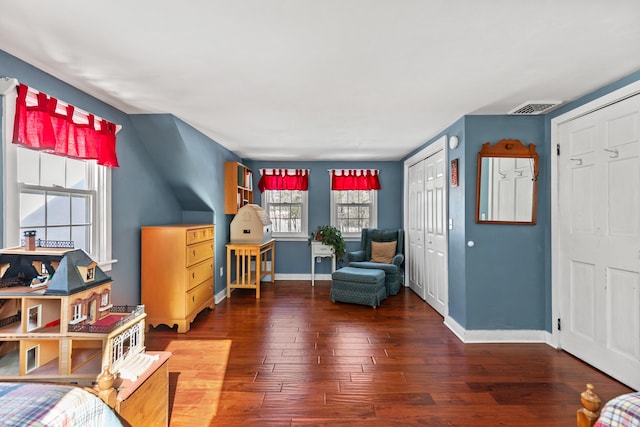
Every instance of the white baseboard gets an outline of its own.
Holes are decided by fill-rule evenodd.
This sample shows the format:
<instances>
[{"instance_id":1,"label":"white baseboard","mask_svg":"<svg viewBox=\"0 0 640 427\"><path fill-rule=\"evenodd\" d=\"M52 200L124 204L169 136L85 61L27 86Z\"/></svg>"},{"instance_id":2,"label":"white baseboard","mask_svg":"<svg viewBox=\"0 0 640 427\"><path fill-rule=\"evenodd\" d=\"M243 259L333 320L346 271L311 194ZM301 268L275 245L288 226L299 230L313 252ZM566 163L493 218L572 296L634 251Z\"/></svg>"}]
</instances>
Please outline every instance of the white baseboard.
<instances>
[{"instance_id":1,"label":"white baseboard","mask_svg":"<svg viewBox=\"0 0 640 427\"><path fill-rule=\"evenodd\" d=\"M453 319L447 316L444 322L447 327L465 344L470 343L543 343L551 345L551 334L543 330L466 330Z\"/></svg>"},{"instance_id":2,"label":"white baseboard","mask_svg":"<svg viewBox=\"0 0 640 427\"><path fill-rule=\"evenodd\" d=\"M214 300L215 304L217 304L224 300L226 297L226 285L225 288L216 294L214 296Z\"/></svg>"},{"instance_id":3,"label":"white baseboard","mask_svg":"<svg viewBox=\"0 0 640 427\"><path fill-rule=\"evenodd\" d=\"M311 274L275 274L275 280L288 281L300 281L302 280L311 281ZM218 304L226 298L226 285L225 288L217 293L214 298L215 304ZM315 281L322 280L331 280L331 273L327 274L315 274ZM270 275L263 276L262 282L269 282L271 279ZM234 288L230 291L233 292Z\"/></svg>"}]
</instances>

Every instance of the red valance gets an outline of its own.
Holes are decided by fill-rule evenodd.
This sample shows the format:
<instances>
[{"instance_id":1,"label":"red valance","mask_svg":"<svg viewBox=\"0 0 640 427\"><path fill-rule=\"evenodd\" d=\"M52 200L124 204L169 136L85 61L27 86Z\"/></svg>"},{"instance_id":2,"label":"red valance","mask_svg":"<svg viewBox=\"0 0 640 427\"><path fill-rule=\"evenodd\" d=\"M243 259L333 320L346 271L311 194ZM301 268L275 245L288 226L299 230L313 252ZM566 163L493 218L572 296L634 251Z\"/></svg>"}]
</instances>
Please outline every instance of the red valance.
<instances>
[{"instance_id":1,"label":"red valance","mask_svg":"<svg viewBox=\"0 0 640 427\"><path fill-rule=\"evenodd\" d=\"M380 190L379 174L378 170L331 170L331 190Z\"/></svg>"},{"instance_id":2,"label":"red valance","mask_svg":"<svg viewBox=\"0 0 640 427\"><path fill-rule=\"evenodd\" d=\"M308 191L308 179L309 171L305 169L297 169L293 170L281 169L263 169L261 172L261 177L258 186L261 192L268 190L297 190Z\"/></svg>"},{"instance_id":3,"label":"red valance","mask_svg":"<svg viewBox=\"0 0 640 427\"><path fill-rule=\"evenodd\" d=\"M41 150L54 154L74 158L90 160L96 159L98 164L110 167L119 167L115 149L116 141L116 125L101 118L98 122L98 129L96 129L96 120L93 114L87 114L87 123L78 123L74 118L74 106L68 105L63 109L64 113L59 111L58 100L41 92L37 93L35 102L28 102L27 97L29 90L28 86L21 84L17 87L18 93L14 126L13 143L21 145L31 149Z\"/></svg>"}]
</instances>

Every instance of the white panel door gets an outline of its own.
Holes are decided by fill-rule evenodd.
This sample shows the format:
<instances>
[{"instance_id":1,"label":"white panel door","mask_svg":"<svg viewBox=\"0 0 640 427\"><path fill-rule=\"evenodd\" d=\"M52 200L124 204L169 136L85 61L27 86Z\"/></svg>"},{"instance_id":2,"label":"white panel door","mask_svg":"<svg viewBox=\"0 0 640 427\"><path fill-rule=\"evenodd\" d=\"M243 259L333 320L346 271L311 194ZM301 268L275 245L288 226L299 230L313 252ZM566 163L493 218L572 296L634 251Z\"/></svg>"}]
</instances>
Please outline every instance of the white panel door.
<instances>
[{"instance_id":1,"label":"white panel door","mask_svg":"<svg viewBox=\"0 0 640 427\"><path fill-rule=\"evenodd\" d=\"M425 204L424 197L425 187L424 174L425 162L422 161L409 167L408 172L409 183L408 202L409 209L408 222L408 248L410 256L406 257L409 265L405 265L406 273L410 288L423 299L425 299L425 263L424 240L425 218Z\"/></svg>"},{"instance_id":2,"label":"white panel door","mask_svg":"<svg viewBox=\"0 0 640 427\"><path fill-rule=\"evenodd\" d=\"M640 94L565 123L559 126L558 190L559 300L561 329L559 337L562 348L634 388L640 390Z\"/></svg>"},{"instance_id":3,"label":"white panel door","mask_svg":"<svg viewBox=\"0 0 640 427\"><path fill-rule=\"evenodd\" d=\"M425 195L426 199L425 214L425 248L426 290L424 299L437 311L444 316L447 302L447 292L445 279L447 242L446 235L446 204L445 192L447 183L444 150L442 150L424 160L425 166Z\"/></svg>"}]
</instances>

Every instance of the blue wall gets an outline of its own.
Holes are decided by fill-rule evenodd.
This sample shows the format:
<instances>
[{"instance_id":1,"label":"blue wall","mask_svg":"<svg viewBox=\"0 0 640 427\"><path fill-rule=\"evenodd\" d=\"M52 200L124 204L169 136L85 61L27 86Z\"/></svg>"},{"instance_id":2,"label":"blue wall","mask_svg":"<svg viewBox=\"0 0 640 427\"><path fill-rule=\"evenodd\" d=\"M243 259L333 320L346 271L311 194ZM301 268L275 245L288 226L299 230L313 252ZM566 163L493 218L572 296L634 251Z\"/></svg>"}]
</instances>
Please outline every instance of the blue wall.
<instances>
[{"instance_id":1,"label":"blue wall","mask_svg":"<svg viewBox=\"0 0 640 427\"><path fill-rule=\"evenodd\" d=\"M460 143L457 149L448 149L449 160L459 158L459 187L449 188L449 217L453 222L453 229L449 231L449 316L467 330L516 329L543 329L546 321L545 288L545 225L548 220L547 202L538 198L538 222L535 226L483 224L475 224L477 160L477 154L485 142L495 143L502 139L519 139L525 144L535 143L541 164L548 160L547 145L544 140L544 118L540 116L464 116L411 154L407 158L431 144L443 135L458 136ZM539 182L539 188L545 188L547 180L543 175L548 169L541 166ZM467 247L467 241L474 241L475 247Z\"/></svg>"},{"instance_id":2,"label":"blue wall","mask_svg":"<svg viewBox=\"0 0 640 427\"><path fill-rule=\"evenodd\" d=\"M378 192L378 227L383 228L402 228L403 216L403 164L398 162L294 162L250 161L244 163L254 171L254 203L261 204L261 196L256 186L260 176L259 170L265 168L275 168L290 169L301 168L310 170L309 183L309 232L314 231L318 225L330 224L330 180L328 169L379 169L381 188ZM310 270L310 247L305 239L304 241L277 241L276 246L276 268L277 274L308 274ZM330 264L328 259L323 261L321 265L316 265L316 274L328 274L330 270ZM360 239L356 241L347 241L347 251L357 250Z\"/></svg>"},{"instance_id":3,"label":"blue wall","mask_svg":"<svg viewBox=\"0 0 640 427\"><path fill-rule=\"evenodd\" d=\"M548 145L544 140L544 116L465 116L466 173L467 179L465 191L466 205L465 209L466 225L465 241L474 241L475 247L466 247L466 284L467 309L466 324L460 324L467 329L526 329L539 330L545 327L545 285L544 268L546 252L544 245L545 225L549 219L547 204L544 198L538 197L537 225L476 224L475 217L477 154L485 142L494 143L502 139L519 139L526 145L534 143L539 156L540 168L538 183L540 188L546 188L548 168L541 166L548 163Z\"/></svg>"}]
</instances>

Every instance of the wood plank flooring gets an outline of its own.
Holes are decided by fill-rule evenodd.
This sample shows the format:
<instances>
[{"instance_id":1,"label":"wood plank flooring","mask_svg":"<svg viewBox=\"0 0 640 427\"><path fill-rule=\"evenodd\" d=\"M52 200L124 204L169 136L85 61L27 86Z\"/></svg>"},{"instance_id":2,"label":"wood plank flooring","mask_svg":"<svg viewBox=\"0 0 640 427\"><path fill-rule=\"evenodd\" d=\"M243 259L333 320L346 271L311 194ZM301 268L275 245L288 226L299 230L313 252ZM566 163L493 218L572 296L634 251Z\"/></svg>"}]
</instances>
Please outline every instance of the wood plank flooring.
<instances>
[{"instance_id":1,"label":"wood plank flooring","mask_svg":"<svg viewBox=\"0 0 640 427\"><path fill-rule=\"evenodd\" d=\"M172 380L170 417L172 426L193 426L194 415L200 419L196 425L238 426L575 426L580 393L590 381L603 401L632 390L567 354L544 344L463 344L443 323L443 318L407 288L401 288L400 295L387 297L379 308L331 302L329 297L330 281L317 281L313 288L308 281L276 281L275 285L262 283L261 299L255 300L255 292L239 289L212 310L206 310L197 317L188 333L182 335L164 325L151 329L146 336L147 350L163 350L179 340L183 351L173 355L169 365L174 379L185 366L192 370L178 389ZM219 340L230 343L228 350L204 355L198 348L201 340ZM198 400L203 387L208 388L217 398ZM191 402L188 410L174 403L178 400ZM221 381L213 378L216 370L220 370ZM193 340L193 352L183 350L192 348L185 341Z\"/></svg>"}]
</instances>

